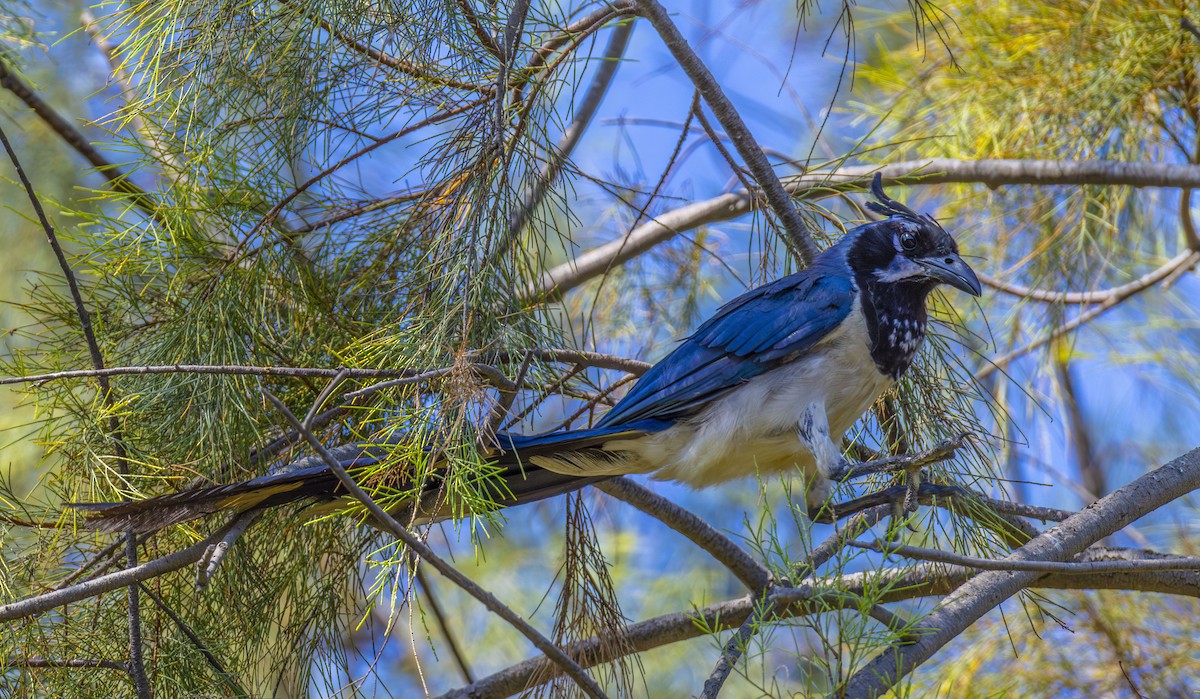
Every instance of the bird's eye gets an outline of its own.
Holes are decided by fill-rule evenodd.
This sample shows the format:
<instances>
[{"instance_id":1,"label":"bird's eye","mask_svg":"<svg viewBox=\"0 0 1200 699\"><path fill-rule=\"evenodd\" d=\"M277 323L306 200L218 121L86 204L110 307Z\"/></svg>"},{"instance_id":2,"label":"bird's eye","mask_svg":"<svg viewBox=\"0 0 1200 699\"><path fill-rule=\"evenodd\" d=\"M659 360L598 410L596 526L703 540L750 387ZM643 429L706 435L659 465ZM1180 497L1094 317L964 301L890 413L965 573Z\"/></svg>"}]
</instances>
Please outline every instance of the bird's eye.
<instances>
[{"instance_id":1,"label":"bird's eye","mask_svg":"<svg viewBox=\"0 0 1200 699\"><path fill-rule=\"evenodd\" d=\"M900 241L902 248L906 251L911 251L915 248L917 244L915 236L910 233L903 233L900 237Z\"/></svg>"}]
</instances>

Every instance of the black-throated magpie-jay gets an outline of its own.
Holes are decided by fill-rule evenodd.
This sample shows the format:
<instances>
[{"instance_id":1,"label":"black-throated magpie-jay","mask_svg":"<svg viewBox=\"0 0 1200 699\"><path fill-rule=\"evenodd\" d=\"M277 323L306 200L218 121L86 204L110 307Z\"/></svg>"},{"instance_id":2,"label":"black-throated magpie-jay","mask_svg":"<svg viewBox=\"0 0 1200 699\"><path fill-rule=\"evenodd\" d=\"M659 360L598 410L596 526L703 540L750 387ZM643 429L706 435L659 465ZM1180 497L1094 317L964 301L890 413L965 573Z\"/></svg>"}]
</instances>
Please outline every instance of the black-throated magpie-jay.
<instances>
[{"instance_id":1,"label":"black-throated magpie-jay","mask_svg":"<svg viewBox=\"0 0 1200 699\"><path fill-rule=\"evenodd\" d=\"M727 303L668 355L652 367L593 428L536 435L498 435L505 487L495 493L501 507L537 500L616 475L640 473L702 487L753 474L796 470L807 478L809 512L830 494L829 472L841 461L841 436L910 365L926 334L928 293L943 282L977 297L982 291L975 273L959 256L955 240L935 221L885 196L878 174L871 187L878 201L867 205L886 219L856 227L799 272L747 292ZM281 472L237 484L192 490L136 502L81 504L90 511L84 525L106 530L151 530L220 510L249 510L306 499L332 500L346 495L335 475L312 456ZM347 469L379 459L379 449L350 445L333 450ZM447 506L417 503L419 521L448 517Z\"/></svg>"}]
</instances>

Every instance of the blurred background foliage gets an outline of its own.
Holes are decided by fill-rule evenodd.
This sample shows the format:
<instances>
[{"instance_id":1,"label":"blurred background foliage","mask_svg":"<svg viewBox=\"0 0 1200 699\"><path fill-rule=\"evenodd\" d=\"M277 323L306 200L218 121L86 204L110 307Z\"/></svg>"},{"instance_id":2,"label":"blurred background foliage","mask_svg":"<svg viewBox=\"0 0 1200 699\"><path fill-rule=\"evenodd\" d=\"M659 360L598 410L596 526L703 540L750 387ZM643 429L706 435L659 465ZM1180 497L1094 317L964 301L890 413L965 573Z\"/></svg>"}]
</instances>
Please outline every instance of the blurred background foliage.
<instances>
[{"instance_id":1,"label":"blurred background foliage","mask_svg":"<svg viewBox=\"0 0 1200 699\"><path fill-rule=\"evenodd\" d=\"M378 390L322 429L329 442L408 436L368 478L382 497L405 498L429 478L431 447L450 459L447 488L469 505L487 501L475 431L497 395L468 365L488 355L511 377L520 372L524 347L575 347L654 361L722 300L795 268L760 213L691 230L549 303L528 298L527 287L545 269L621 235L649 217L741 185L691 114L693 90L652 31L638 22L607 96L557 183L532 211L521 210L596 71L615 21L569 36L567 50L515 67L504 62L508 6L472 2L493 37L485 41L453 2L219 2L137 0L93 6L72 2L0 4L4 63L125 173L137 191L115 191L10 91L0 91L0 120L69 249L110 366L178 363L453 370L435 382ZM782 174L827 164L954 158L1104 159L1188 164L1200 160L1197 66L1200 38L1181 28L1179 3L1075 2L785 4L696 0L668 5L678 24L732 98ZM1200 376L1195 274L1186 270L994 372L987 364L1079 317L1080 309L989 290L977 305L939 297L940 326L913 376L854 435L859 446L878 451L918 448L967 427L987 436L941 474L1023 502L1075 509L1195 444ZM528 657L531 647L459 590L428 574L414 585L408 556L348 518L312 522L291 510L269 514L242 538L206 591L178 573L148 583L237 682L221 677L163 607L144 601L150 675L159 696L276 696L409 696L464 684L436 614L444 615L475 677ZM266 387L296 410L308 409L323 381L178 374L114 379L120 401L105 409L89 382L52 382L4 392L4 510L64 522L66 529L5 528L0 587L5 602L57 585L112 539L75 531L61 503L167 493L201 476L223 482L249 477L305 452L294 446L263 453L281 423L258 391ZM564 640L745 594L724 569L653 520L591 490L511 512L432 528L429 539L469 575L537 624ZM1178 696L1193 692L1200 649L1192 600L1113 592L1045 592L1008 601L921 669L898 694L956 696ZM1002 282L1057 291L1103 289L1138 278L1186 249L1192 226L1189 190L948 184L892 190L892 197L937 214L979 270ZM6 374L87 368L87 353L47 245L19 186L0 187ZM827 690L887 639L855 610L779 624L758 637L725 696L782 696ZM797 520L784 484L747 482L701 493L661 483L654 487L729 532L782 572L829 532ZM126 657L124 597L115 594L0 630L0 662L31 657ZM617 695L672 696L696 693L720 651L722 636L659 647L600 677ZM521 430L587 422L586 399L622 376L534 360L516 405ZM1 667L0 686L11 696L125 696L129 679L113 670ZM1116 542L1195 554L1193 501L1143 520ZM524 57L604 4L532 3L512 46ZM910 543L994 552L996 535L963 518L922 511ZM805 200L804 214L831 238L864 218L850 197ZM205 525L161 532L144 545L146 560L198 541ZM131 459L127 470L112 458L108 414L121 418ZM847 554L830 575L898 563ZM497 107L494 89L503 81L513 97ZM930 608L928 600L902 606L909 615Z\"/></svg>"}]
</instances>

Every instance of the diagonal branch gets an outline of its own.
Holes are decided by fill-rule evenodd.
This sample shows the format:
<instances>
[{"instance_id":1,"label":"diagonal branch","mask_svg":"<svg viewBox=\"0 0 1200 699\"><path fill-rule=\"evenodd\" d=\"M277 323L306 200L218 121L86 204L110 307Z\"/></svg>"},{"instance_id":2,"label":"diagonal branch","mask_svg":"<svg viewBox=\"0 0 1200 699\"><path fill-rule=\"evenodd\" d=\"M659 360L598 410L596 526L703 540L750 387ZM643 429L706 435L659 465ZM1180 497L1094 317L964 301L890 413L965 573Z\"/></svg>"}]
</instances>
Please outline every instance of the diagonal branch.
<instances>
[{"instance_id":1,"label":"diagonal branch","mask_svg":"<svg viewBox=\"0 0 1200 699\"><path fill-rule=\"evenodd\" d=\"M137 206L152 217L157 217L157 204L147 192L129 180L127 174L103 155L70 123L33 91L33 89L12 71L4 60L0 59L0 86L13 94L25 104L61 139L92 165L107 181L113 190L129 195Z\"/></svg>"},{"instance_id":2,"label":"diagonal branch","mask_svg":"<svg viewBox=\"0 0 1200 699\"><path fill-rule=\"evenodd\" d=\"M732 540L692 513L661 496L624 477L616 477L593 485L603 492L632 506L662 522L706 551L725 566L752 591L763 591L770 582L770 572Z\"/></svg>"},{"instance_id":3,"label":"diagonal branch","mask_svg":"<svg viewBox=\"0 0 1200 699\"><path fill-rule=\"evenodd\" d=\"M919 631L903 645L893 644L850 678L838 694L853 698L878 696L886 692L900 680L987 612L1021 590L1035 585L1040 573L1005 571L985 572L967 582L944 600L933 612L921 621ZM1005 560L1020 561L1067 561L1095 542L1118 531L1126 525L1163 505L1200 487L1200 448L1197 448L1108 495L1082 511L1035 537Z\"/></svg>"},{"instance_id":4,"label":"diagonal branch","mask_svg":"<svg viewBox=\"0 0 1200 699\"><path fill-rule=\"evenodd\" d=\"M788 618L819 613L846 605L858 605L862 595L874 589L878 603L889 603L950 593L968 581L977 571L945 564L919 564L911 567L845 575L827 582L836 594L813 601L820 593L809 587L779 589L775 595L777 617ZM632 624L625 631L634 652L641 652L738 627L748 619L762 599L750 595L716 603L690 611L670 613ZM1040 574L1033 587L1048 589L1101 589L1146 591L1200 598L1200 571L1162 571L1130 573L1100 573L1080 575ZM493 699L515 695L531 688L530 681L549 681L544 673L548 662L544 657L535 657L501 670L470 685L443 694L438 699ZM602 639L594 638L567 647L574 654L595 663L614 660L611 650L605 655ZM1156 553L1127 549L1090 549L1082 559L1136 559L1162 557Z\"/></svg>"},{"instance_id":5,"label":"diagonal branch","mask_svg":"<svg viewBox=\"0 0 1200 699\"><path fill-rule=\"evenodd\" d=\"M1125 284L1111 288L1080 292L1054 291L1028 287L1022 285L1005 282L985 274L980 274L979 278L982 283L1001 292L1027 299L1047 303L1081 305L1109 303L1122 300L1171 276L1186 266L1194 251L1188 250L1178 255L1159 267Z\"/></svg>"},{"instance_id":6,"label":"diagonal branch","mask_svg":"<svg viewBox=\"0 0 1200 699\"><path fill-rule=\"evenodd\" d=\"M699 91L730 138L763 192L770 207L783 227L787 238L805 265L810 264L819 251L810 231L762 150L712 74L688 44L666 11L657 0L637 0L638 13L646 18L658 32L665 45Z\"/></svg>"},{"instance_id":7,"label":"diagonal branch","mask_svg":"<svg viewBox=\"0 0 1200 699\"><path fill-rule=\"evenodd\" d=\"M0 606L0 622L34 616L73 602L93 597L186 567L201 559L208 547L222 539L228 529L228 524L209 537L183 550L134 566L69 586Z\"/></svg>"},{"instance_id":8,"label":"diagonal branch","mask_svg":"<svg viewBox=\"0 0 1200 699\"><path fill-rule=\"evenodd\" d=\"M974 374L975 381L981 381L1013 361L1075 330L1108 311L1133 296L1171 278L1178 273L1192 268L1200 263L1200 252L1189 250L1173 258L1170 262L1129 284L1119 287L1120 293L1110 295L1102 303L1078 315L1070 321L1059 326L1042 337L992 360Z\"/></svg>"},{"instance_id":9,"label":"diagonal branch","mask_svg":"<svg viewBox=\"0 0 1200 699\"><path fill-rule=\"evenodd\" d=\"M292 428L301 434L339 480L344 488L368 510L378 525L401 541L407 548L445 577L453 582L518 631L557 665L560 671L571 677L588 696L599 699L605 696L603 691L592 677L573 659L520 616L489 592L437 555L432 549L386 512L353 480L339 462L310 430L304 427L278 398L264 390L263 394L285 418Z\"/></svg>"},{"instance_id":10,"label":"diagonal branch","mask_svg":"<svg viewBox=\"0 0 1200 699\"><path fill-rule=\"evenodd\" d=\"M93 367L97 371L105 370L105 362L78 282L52 225L6 134L0 128L0 140L12 163L47 238L66 281ZM143 656L139 594L137 587L130 585L128 589L128 628L130 655L129 668L139 699L150 699L151 692L144 665ZM108 434L121 476L128 474L129 466L121 422L115 411L115 399L107 376L101 374L97 379L100 390L100 399L108 416ZM137 565L138 549L137 538L132 530L126 533L126 565L131 568Z\"/></svg>"}]
</instances>

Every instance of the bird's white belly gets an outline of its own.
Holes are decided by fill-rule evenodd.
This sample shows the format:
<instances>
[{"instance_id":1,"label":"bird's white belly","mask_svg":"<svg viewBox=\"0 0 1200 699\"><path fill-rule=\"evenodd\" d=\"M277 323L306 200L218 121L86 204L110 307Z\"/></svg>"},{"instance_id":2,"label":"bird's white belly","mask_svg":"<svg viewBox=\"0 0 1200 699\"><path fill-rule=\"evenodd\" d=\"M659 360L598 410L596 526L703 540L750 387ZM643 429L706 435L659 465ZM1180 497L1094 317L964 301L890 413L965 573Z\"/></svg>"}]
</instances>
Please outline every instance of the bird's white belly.
<instances>
[{"instance_id":1,"label":"bird's white belly","mask_svg":"<svg viewBox=\"0 0 1200 699\"><path fill-rule=\"evenodd\" d=\"M817 459L800 437L800 422L806 410L813 405L824 408L831 443L823 460L828 461L831 450L835 455L842 436L892 382L876 369L868 348L861 315L856 311L819 346L798 360L760 376L727 393L696 415L663 431L635 439L613 440L604 444L602 450L619 459L573 459L569 465L552 458L535 458L533 463L553 471L599 475L651 473L654 478L682 482L697 488L758 473L767 474L793 469L811 477L818 468ZM831 463L822 463L821 472L831 468Z\"/></svg>"}]
</instances>

